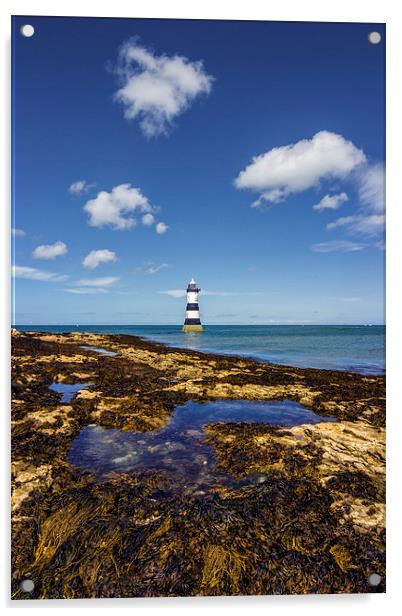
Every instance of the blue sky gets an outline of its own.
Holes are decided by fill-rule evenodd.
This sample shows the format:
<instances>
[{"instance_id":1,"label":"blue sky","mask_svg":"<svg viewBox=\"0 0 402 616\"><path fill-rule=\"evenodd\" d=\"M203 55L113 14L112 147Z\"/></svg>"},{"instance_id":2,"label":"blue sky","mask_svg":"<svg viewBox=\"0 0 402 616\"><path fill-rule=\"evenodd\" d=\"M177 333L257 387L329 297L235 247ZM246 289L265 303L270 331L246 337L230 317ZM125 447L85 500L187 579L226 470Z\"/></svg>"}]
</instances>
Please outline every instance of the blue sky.
<instances>
[{"instance_id":1,"label":"blue sky","mask_svg":"<svg viewBox=\"0 0 402 616\"><path fill-rule=\"evenodd\" d=\"M384 165L385 161L384 90L385 30L381 24L310 24L306 23L17 17L13 24L14 130L14 246L15 322L22 324L92 323L141 324L182 323L185 306L183 290L193 275L202 288L201 311L204 323L382 323L384 310ZM27 38L20 35L20 27L28 22L36 28L34 36ZM368 43L369 32L380 31L383 40L377 45Z\"/></svg>"}]
</instances>

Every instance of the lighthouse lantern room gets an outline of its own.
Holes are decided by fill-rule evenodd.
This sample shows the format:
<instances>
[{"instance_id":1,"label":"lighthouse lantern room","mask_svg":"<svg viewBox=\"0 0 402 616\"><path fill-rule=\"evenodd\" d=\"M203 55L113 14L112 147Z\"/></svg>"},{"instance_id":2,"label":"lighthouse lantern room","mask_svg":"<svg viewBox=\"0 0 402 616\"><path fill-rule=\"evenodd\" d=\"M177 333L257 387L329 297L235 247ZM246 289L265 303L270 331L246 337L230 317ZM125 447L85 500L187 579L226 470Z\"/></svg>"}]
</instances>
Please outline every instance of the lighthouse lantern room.
<instances>
[{"instance_id":1,"label":"lighthouse lantern room","mask_svg":"<svg viewBox=\"0 0 402 616\"><path fill-rule=\"evenodd\" d=\"M194 279L191 280L187 287L187 301L185 321L183 327L183 332L187 333L192 332L199 332L204 331L200 319L198 298L200 290L197 285Z\"/></svg>"}]
</instances>

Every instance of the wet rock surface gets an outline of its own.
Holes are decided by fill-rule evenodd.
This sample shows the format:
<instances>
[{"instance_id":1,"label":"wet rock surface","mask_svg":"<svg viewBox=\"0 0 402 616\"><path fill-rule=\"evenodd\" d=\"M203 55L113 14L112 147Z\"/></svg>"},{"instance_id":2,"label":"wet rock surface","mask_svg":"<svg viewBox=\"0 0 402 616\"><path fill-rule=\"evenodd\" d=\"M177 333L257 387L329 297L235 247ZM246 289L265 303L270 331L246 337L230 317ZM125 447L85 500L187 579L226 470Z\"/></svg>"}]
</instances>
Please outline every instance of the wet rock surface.
<instances>
[{"instance_id":1,"label":"wet rock surface","mask_svg":"<svg viewBox=\"0 0 402 616\"><path fill-rule=\"evenodd\" d=\"M12 403L13 509L13 535L12 596L17 599L56 598L365 592L384 592L385 586L384 498L385 494L385 379L333 371L301 369L175 349L130 336L83 334L13 333ZM249 423L210 423L205 426L204 441L213 448L218 469L238 479L235 486L217 484L188 493L161 471L139 469L109 474L100 481L95 474L72 465L68 458L74 439L89 425L147 434L163 430L176 407L191 401L238 400L291 400L324 417L335 416L339 421L286 427ZM61 402L61 394L48 389L52 383L90 383L87 389L78 391L66 404ZM20 589L21 580L29 577L36 585L29 594ZM367 580L372 573L381 575L381 583L373 588ZM107 350L116 356L87 350L83 346ZM252 476L255 480L242 483L242 479Z\"/></svg>"}]
</instances>

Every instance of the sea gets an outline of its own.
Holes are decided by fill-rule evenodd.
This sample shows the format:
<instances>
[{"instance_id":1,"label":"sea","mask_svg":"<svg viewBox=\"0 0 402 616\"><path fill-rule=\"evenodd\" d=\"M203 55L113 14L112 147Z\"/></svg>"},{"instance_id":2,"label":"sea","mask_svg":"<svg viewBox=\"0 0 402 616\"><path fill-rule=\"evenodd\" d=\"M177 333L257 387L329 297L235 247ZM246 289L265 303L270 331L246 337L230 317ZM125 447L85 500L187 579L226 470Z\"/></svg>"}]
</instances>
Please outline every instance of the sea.
<instances>
[{"instance_id":1,"label":"sea","mask_svg":"<svg viewBox=\"0 0 402 616\"><path fill-rule=\"evenodd\" d=\"M104 334L126 334L139 336L175 347L222 354L250 357L261 361L306 368L332 369L370 375L380 375L385 373L385 326L375 325L206 325L202 333L182 333L181 326L171 325L19 325L15 328L24 331L43 331L56 333L67 332L84 332Z\"/></svg>"}]
</instances>

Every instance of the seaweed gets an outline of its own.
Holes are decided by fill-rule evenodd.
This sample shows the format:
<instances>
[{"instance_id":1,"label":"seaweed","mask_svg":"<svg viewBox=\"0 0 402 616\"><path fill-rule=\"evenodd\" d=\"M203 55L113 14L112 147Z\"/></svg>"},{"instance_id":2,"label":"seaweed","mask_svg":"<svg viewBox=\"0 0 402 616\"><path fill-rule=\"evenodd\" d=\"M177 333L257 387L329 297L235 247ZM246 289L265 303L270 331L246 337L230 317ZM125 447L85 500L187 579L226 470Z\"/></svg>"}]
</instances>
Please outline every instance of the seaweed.
<instances>
[{"instance_id":1,"label":"seaweed","mask_svg":"<svg viewBox=\"0 0 402 616\"><path fill-rule=\"evenodd\" d=\"M14 599L116 597L385 592L385 542L382 512L384 497L384 378L317 370L305 370L176 349L131 336L80 334L17 333L13 335L12 479L13 497L12 542L12 595ZM69 464L68 455L73 439L89 422L125 430L154 431L166 425L175 406L190 400L213 400L239 396L239 392L250 398L296 400L323 415L337 415L339 422L285 429L256 424L211 424L206 427L206 440L215 450L218 468L233 475L233 485L213 485L203 493L181 492L180 483L160 472L144 471L111 474L102 480ZM53 381L80 382L84 373L90 386L65 406L48 387ZM80 348L88 344L106 347L118 353L115 357L94 356ZM36 584L32 593L25 593L19 584L28 577ZM382 577L379 586L371 587L367 578L374 572ZM368 452L359 457L359 446Z\"/></svg>"}]
</instances>

